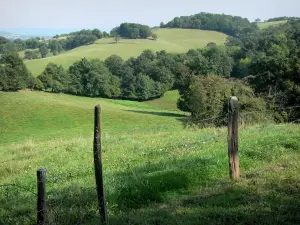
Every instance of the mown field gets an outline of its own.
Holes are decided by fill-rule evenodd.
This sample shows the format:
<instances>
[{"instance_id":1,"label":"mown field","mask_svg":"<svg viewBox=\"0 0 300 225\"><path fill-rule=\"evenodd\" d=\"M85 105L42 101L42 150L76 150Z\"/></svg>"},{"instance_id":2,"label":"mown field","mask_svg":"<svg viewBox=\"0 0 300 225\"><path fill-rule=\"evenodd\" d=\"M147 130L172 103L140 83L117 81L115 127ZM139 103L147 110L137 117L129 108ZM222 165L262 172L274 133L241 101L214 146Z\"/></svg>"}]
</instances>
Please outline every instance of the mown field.
<instances>
[{"instance_id":1,"label":"mown field","mask_svg":"<svg viewBox=\"0 0 300 225\"><path fill-rule=\"evenodd\" d=\"M285 20L281 21L267 22L257 23L257 24L260 29L265 29L271 26L275 26L288 22Z\"/></svg>"},{"instance_id":2,"label":"mown field","mask_svg":"<svg viewBox=\"0 0 300 225\"><path fill-rule=\"evenodd\" d=\"M205 46L210 42L214 42L220 45L224 43L227 36L221 33L212 31L205 31L189 29L157 29L154 31L158 36L158 40L138 39L122 39L116 44L112 38L100 39L94 44L86 46L82 46L67 52L61 54L57 56L53 56L42 59L24 61L27 67L35 76L40 74L48 63L51 62L62 65L67 69L74 62L84 57L89 58L99 58L103 60L115 53L125 59L134 56L138 56L143 50L148 49L155 51L165 50L174 53L183 53L193 48L201 48Z\"/></svg>"},{"instance_id":3,"label":"mown field","mask_svg":"<svg viewBox=\"0 0 300 225\"><path fill-rule=\"evenodd\" d=\"M47 170L47 224L99 224L94 176L92 145L93 125L93 106L101 103L103 110L103 161L105 190L108 203L110 224L297 224L300 220L299 212L300 208L300 126L295 124L264 124L240 127L239 150L240 154L241 180L233 182L229 180L228 175L226 128L213 128L199 129L185 126L186 116L177 110L174 102L178 95L177 91L169 92L162 98L148 102L136 102L95 98L89 98L39 92L21 91L17 93L0 93L0 165L0 224L34 224L36 219L36 170L44 166Z\"/></svg>"}]
</instances>

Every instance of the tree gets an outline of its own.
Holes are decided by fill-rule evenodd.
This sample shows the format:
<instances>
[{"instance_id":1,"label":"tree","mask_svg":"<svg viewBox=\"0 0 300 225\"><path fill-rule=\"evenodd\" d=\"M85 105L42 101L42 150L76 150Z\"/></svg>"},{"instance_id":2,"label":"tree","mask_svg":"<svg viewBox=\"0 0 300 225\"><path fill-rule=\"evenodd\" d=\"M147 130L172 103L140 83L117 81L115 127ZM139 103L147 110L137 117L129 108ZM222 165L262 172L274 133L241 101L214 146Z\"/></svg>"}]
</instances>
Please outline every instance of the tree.
<instances>
[{"instance_id":1,"label":"tree","mask_svg":"<svg viewBox=\"0 0 300 225\"><path fill-rule=\"evenodd\" d=\"M35 38L32 38L28 39L25 41L26 45L27 48L30 49L35 49L39 47L39 41Z\"/></svg>"},{"instance_id":2,"label":"tree","mask_svg":"<svg viewBox=\"0 0 300 225\"><path fill-rule=\"evenodd\" d=\"M0 36L0 45L9 43L10 41L10 40L2 36Z\"/></svg>"},{"instance_id":3,"label":"tree","mask_svg":"<svg viewBox=\"0 0 300 225\"><path fill-rule=\"evenodd\" d=\"M67 74L64 70L62 66L59 66L53 63L49 63L41 74L37 77L43 84L43 86L46 90L49 89L53 92L62 92L68 89L69 78Z\"/></svg>"},{"instance_id":4,"label":"tree","mask_svg":"<svg viewBox=\"0 0 300 225\"><path fill-rule=\"evenodd\" d=\"M105 38L109 37L109 34L108 33L104 31L103 34L103 38Z\"/></svg>"},{"instance_id":5,"label":"tree","mask_svg":"<svg viewBox=\"0 0 300 225\"><path fill-rule=\"evenodd\" d=\"M191 85L182 93L178 103L178 106L182 109L190 111L192 115L192 119L201 126L206 126L213 125L218 126L225 125L227 122L226 116L228 111L227 104L229 96L236 95L239 99L239 107L241 112L246 111L254 112L245 118L246 122L256 122L264 115L267 119L266 104L263 99L257 97L253 94L253 90L246 84L239 81L230 80L216 76L211 76L199 77L193 76L191 80ZM205 120L212 117L217 118L213 120Z\"/></svg>"},{"instance_id":6,"label":"tree","mask_svg":"<svg viewBox=\"0 0 300 225\"><path fill-rule=\"evenodd\" d=\"M22 51L22 50L26 49L26 45L25 41L21 40L23 39L17 38L19 39L15 39L14 42L16 45L18 51Z\"/></svg>"},{"instance_id":7,"label":"tree","mask_svg":"<svg viewBox=\"0 0 300 225\"><path fill-rule=\"evenodd\" d=\"M98 38L99 39L103 37L103 36L100 30L98 29L93 29L92 32L92 34Z\"/></svg>"},{"instance_id":8,"label":"tree","mask_svg":"<svg viewBox=\"0 0 300 225\"><path fill-rule=\"evenodd\" d=\"M156 33L152 33L152 37L155 41L156 40L158 39L158 35Z\"/></svg>"},{"instance_id":9,"label":"tree","mask_svg":"<svg viewBox=\"0 0 300 225\"><path fill-rule=\"evenodd\" d=\"M119 42L120 38L120 37L117 33L114 38L114 39L116 43Z\"/></svg>"},{"instance_id":10,"label":"tree","mask_svg":"<svg viewBox=\"0 0 300 225\"><path fill-rule=\"evenodd\" d=\"M48 53L48 49L46 44L44 43L42 43L41 45L40 43L39 50L41 54L42 58L46 58Z\"/></svg>"},{"instance_id":11,"label":"tree","mask_svg":"<svg viewBox=\"0 0 300 225\"><path fill-rule=\"evenodd\" d=\"M261 22L261 19L257 18L256 20L255 18L255 22L257 22L257 23Z\"/></svg>"},{"instance_id":12,"label":"tree","mask_svg":"<svg viewBox=\"0 0 300 225\"><path fill-rule=\"evenodd\" d=\"M60 42L59 41L54 39L55 40L50 40L48 46L49 44L50 51L54 54L52 55L56 55L60 53L63 49Z\"/></svg>"},{"instance_id":13,"label":"tree","mask_svg":"<svg viewBox=\"0 0 300 225\"><path fill-rule=\"evenodd\" d=\"M36 50L29 50L25 51L24 55L24 59L33 60L31 59L36 59L40 58L40 52Z\"/></svg>"},{"instance_id":14,"label":"tree","mask_svg":"<svg viewBox=\"0 0 300 225\"><path fill-rule=\"evenodd\" d=\"M120 77L122 76L123 63L123 59L119 56L115 55L112 55L105 60L105 64L112 74L117 76Z\"/></svg>"},{"instance_id":15,"label":"tree","mask_svg":"<svg viewBox=\"0 0 300 225\"><path fill-rule=\"evenodd\" d=\"M0 60L0 78L1 82L0 83L1 87L0 88L4 91L17 91L21 89L23 89L27 87L28 81L30 79L30 75L23 61L16 52L11 52L13 53L9 53L3 54Z\"/></svg>"}]
</instances>

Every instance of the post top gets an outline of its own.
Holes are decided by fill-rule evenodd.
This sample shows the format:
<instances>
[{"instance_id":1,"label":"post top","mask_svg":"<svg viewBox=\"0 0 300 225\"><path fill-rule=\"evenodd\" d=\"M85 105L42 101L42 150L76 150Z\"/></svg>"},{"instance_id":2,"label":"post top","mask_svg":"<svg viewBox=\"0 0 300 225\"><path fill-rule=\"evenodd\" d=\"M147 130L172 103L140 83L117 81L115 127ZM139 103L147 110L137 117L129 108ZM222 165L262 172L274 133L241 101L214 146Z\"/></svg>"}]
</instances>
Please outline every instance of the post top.
<instances>
[{"instance_id":1,"label":"post top","mask_svg":"<svg viewBox=\"0 0 300 225\"><path fill-rule=\"evenodd\" d=\"M230 96L230 100L237 101L238 101L238 98L235 96Z\"/></svg>"},{"instance_id":2,"label":"post top","mask_svg":"<svg viewBox=\"0 0 300 225\"><path fill-rule=\"evenodd\" d=\"M101 105L99 104L94 107L101 110Z\"/></svg>"},{"instance_id":3,"label":"post top","mask_svg":"<svg viewBox=\"0 0 300 225\"><path fill-rule=\"evenodd\" d=\"M37 170L39 171L38 172L46 173L45 172L47 171L46 168L41 168Z\"/></svg>"}]
</instances>

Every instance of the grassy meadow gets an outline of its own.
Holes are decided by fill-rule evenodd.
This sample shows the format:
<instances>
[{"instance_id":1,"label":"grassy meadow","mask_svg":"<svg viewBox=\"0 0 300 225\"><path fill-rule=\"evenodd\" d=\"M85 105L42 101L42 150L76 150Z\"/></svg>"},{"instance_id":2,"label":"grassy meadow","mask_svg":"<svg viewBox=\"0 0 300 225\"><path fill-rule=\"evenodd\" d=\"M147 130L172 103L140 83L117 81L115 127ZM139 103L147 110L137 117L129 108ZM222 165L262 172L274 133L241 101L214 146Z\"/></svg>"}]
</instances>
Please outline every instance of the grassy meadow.
<instances>
[{"instance_id":1,"label":"grassy meadow","mask_svg":"<svg viewBox=\"0 0 300 225\"><path fill-rule=\"evenodd\" d=\"M262 30L267 28L271 26L275 26L286 23L287 22L286 20L282 20L282 21L266 22L257 23L258 27Z\"/></svg>"},{"instance_id":2,"label":"grassy meadow","mask_svg":"<svg viewBox=\"0 0 300 225\"><path fill-rule=\"evenodd\" d=\"M113 38L100 39L93 44L79 47L56 56L53 56L42 59L31 60L25 61L27 68L36 76L40 74L48 63L51 62L61 65L66 69L77 60L78 60L84 57L89 58L99 58L103 60L115 53L125 59L134 56L138 56L143 50L148 49L155 51L165 50L174 53L183 53L192 48L201 48L206 46L210 42L214 42L222 46L226 40L227 35L213 31L206 31L191 29L157 29L154 31L158 36L158 40L138 39L122 39L117 43L114 42Z\"/></svg>"},{"instance_id":3,"label":"grassy meadow","mask_svg":"<svg viewBox=\"0 0 300 225\"><path fill-rule=\"evenodd\" d=\"M300 220L300 136L300 126L295 124L263 124L252 126L241 126L239 132L239 147L241 174L241 179L237 181L229 181L227 155L227 128L213 128L199 129L185 126L186 116L176 109L176 99L178 95L177 91L168 92L163 98L145 102L137 102L96 98L90 98L40 92L22 91L15 93L0 92L0 206L0 224L34 224L36 219L36 170L44 166L47 170L47 224L99 224L94 176L92 144L93 126L93 109L96 104L102 104L103 163L105 192L108 204L110 224L265 224L297 224Z\"/></svg>"}]
</instances>

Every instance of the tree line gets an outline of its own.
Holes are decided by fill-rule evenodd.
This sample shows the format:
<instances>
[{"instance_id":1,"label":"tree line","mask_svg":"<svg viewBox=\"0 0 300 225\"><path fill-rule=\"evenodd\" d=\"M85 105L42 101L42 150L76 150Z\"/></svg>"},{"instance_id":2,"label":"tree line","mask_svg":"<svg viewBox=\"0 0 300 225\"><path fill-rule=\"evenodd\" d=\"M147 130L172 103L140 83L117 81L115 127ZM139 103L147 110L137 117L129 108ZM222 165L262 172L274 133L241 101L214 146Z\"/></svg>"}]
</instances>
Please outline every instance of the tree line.
<instances>
[{"instance_id":1,"label":"tree line","mask_svg":"<svg viewBox=\"0 0 300 225\"><path fill-rule=\"evenodd\" d=\"M201 13L189 16L185 16L177 17L165 24L162 22L160 25L161 28L187 28L194 29L211 30L221 32L229 35L238 37L240 33L242 33L244 29L254 29L259 30L256 24L250 22L247 18L243 18L238 16L234 16L222 14L217 14L207 13L201 12Z\"/></svg>"},{"instance_id":2,"label":"tree line","mask_svg":"<svg viewBox=\"0 0 300 225\"><path fill-rule=\"evenodd\" d=\"M68 34L60 36L57 35L53 38L49 40L42 39L38 37L32 38L26 40L18 39L12 41L6 38L0 36L0 54L11 52L20 51L27 49L24 54L24 59L29 59L27 60L42 58L46 58L50 51L53 55L57 55L63 51L67 51L76 48L80 46L92 44L98 39L105 38L109 36L107 32L102 32L98 29L94 29L92 30L83 30L76 32L72 32Z\"/></svg>"},{"instance_id":3,"label":"tree line","mask_svg":"<svg viewBox=\"0 0 300 225\"><path fill-rule=\"evenodd\" d=\"M300 17L290 17L285 16L281 17L276 17L268 19L267 22L273 22L278 21L291 20L300 19Z\"/></svg>"},{"instance_id":4,"label":"tree line","mask_svg":"<svg viewBox=\"0 0 300 225\"><path fill-rule=\"evenodd\" d=\"M191 112L193 122L202 123L203 119L212 117L225 118L227 111L227 100L230 95L238 95L241 105L241 111L257 112L247 116L247 120L256 121L267 118L280 122L289 121L300 119L300 113L292 107L300 105L300 20L293 20L275 27L270 27L264 30L244 30L239 37L228 37L225 46L218 46L214 43L210 43L203 49L192 49L184 54L172 54L165 51L154 52L150 50L146 50L137 57L131 57L127 61L116 55L112 55L104 61L97 59L88 60L84 58L76 62L66 70L62 67L52 63L48 64L44 71L36 78L32 77L17 54L13 53L2 55L0 63L0 91L15 91L25 87L54 92L60 92L84 96L114 98L137 100L147 100L160 97L168 90L179 89L180 97L178 101L178 106L181 110ZM221 125L227 122L221 119L216 119L212 125ZM204 127L209 122L205 122Z\"/></svg>"}]
</instances>

